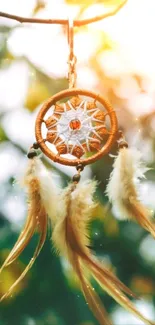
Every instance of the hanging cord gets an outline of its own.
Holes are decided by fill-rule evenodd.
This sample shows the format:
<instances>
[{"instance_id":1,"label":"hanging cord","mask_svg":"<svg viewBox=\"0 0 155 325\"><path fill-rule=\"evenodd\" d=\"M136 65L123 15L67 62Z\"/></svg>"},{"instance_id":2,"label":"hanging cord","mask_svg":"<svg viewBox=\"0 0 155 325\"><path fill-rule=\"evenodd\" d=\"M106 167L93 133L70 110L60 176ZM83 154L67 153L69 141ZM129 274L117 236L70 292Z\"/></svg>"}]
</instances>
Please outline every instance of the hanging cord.
<instances>
[{"instance_id":1,"label":"hanging cord","mask_svg":"<svg viewBox=\"0 0 155 325\"><path fill-rule=\"evenodd\" d=\"M127 2L127 0L123 0L116 8L100 16L93 17L89 19L81 20L74 20L70 19L66 20L58 19L46 19L30 18L26 18L1 12L0 13L0 17L3 17L11 19L16 20L21 23L37 23L52 24L56 24L67 25L68 43L69 47L68 68L68 73L69 89L75 88L76 86L76 81L77 77L76 70L76 65L77 59L75 55L74 54L74 27L78 26L78 27L86 25L95 22L99 21L107 17L115 15Z\"/></svg>"},{"instance_id":2,"label":"hanging cord","mask_svg":"<svg viewBox=\"0 0 155 325\"><path fill-rule=\"evenodd\" d=\"M0 17L2 17L10 19L15 20L21 23L31 23L50 24L55 24L68 25L68 19L47 19L33 18L21 17L16 15L12 15L4 12L0 12ZM88 19L80 20L75 20L74 22L74 26L77 27L88 25L88 24L96 22L111 16L113 16L126 4L128 0L123 0L117 7L102 15L94 17Z\"/></svg>"},{"instance_id":3,"label":"hanging cord","mask_svg":"<svg viewBox=\"0 0 155 325\"><path fill-rule=\"evenodd\" d=\"M68 22L68 37L69 53L68 64L69 68L68 72L69 88L70 89L75 87L76 85L76 80L77 76L76 71L76 65L77 59L75 55L74 54L74 23L72 19L69 19Z\"/></svg>"}]
</instances>

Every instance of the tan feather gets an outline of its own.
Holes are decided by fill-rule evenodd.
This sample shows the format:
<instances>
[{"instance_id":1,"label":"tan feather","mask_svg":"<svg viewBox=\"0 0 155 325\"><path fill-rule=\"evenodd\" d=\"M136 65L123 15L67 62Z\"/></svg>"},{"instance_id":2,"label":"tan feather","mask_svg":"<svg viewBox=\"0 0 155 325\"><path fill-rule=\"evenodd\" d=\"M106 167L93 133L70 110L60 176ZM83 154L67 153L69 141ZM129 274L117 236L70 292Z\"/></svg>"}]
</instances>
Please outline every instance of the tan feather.
<instances>
[{"instance_id":1,"label":"tan feather","mask_svg":"<svg viewBox=\"0 0 155 325\"><path fill-rule=\"evenodd\" d=\"M90 283L84 274L84 272L80 264L80 258L77 256L79 255L74 255L72 261L72 266L74 266L74 269L76 272L80 281L82 290L86 300L87 301L90 308L94 314L95 318L99 320L100 324L108 325L112 325L111 321L108 318L107 312L106 311L99 297L96 293L92 287Z\"/></svg>"},{"instance_id":2,"label":"tan feather","mask_svg":"<svg viewBox=\"0 0 155 325\"><path fill-rule=\"evenodd\" d=\"M78 184L76 187L75 184L70 185L66 190L63 198L64 204L64 208L61 212L54 229L53 235L53 239L55 246L60 252L68 258L81 283L81 288L90 307L97 319L100 325L107 325L111 324L107 317L106 312L99 298L92 288L88 277L88 273L92 275L104 289L109 294L120 304L129 311L133 313L147 324L153 324L140 314L136 309L132 303L123 293L123 291L130 295L134 296L130 290L113 274L100 263L95 260L88 247L89 246L88 231L88 223L91 212L94 207L94 204L92 198L95 188L95 182L86 182L88 183Z\"/></svg>"},{"instance_id":3,"label":"tan feather","mask_svg":"<svg viewBox=\"0 0 155 325\"><path fill-rule=\"evenodd\" d=\"M3 268L15 261L23 251L30 241L36 229L39 229L40 236L38 244L33 256L25 269L18 279L14 283L10 288L2 297L0 300L1 301L9 295L10 295L13 290L17 284L21 281L32 266L36 259L44 243L46 238L47 226L47 215L42 198L40 192L40 183L37 177L36 172L36 166L38 163L38 158L35 158L31 160L30 159L28 168L25 179L25 184L28 189L28 199L29 203L28 216L25 226L13 248L1 267L0 272L2 272Z\"/></svg>"},{"instance_id":4,"label":"tan feather","mask_svg":"<svg viewBox=\"0 0 155 325\"><path fill-rule=\"evenodd\" d=\"M140 153L136 150L125 148L121 148L119 153L114 163L114 168L111 174L108 186L106 191L109 198L115 208L122 219L126 219L127 218L136 221L144 228L151 233L155 239L155 224L151 220L151 213L142 203L139 198L138 187L140 178L144 178L144 174L147 169L142 164L140 158Z\"/></svg>"}]
</instances>

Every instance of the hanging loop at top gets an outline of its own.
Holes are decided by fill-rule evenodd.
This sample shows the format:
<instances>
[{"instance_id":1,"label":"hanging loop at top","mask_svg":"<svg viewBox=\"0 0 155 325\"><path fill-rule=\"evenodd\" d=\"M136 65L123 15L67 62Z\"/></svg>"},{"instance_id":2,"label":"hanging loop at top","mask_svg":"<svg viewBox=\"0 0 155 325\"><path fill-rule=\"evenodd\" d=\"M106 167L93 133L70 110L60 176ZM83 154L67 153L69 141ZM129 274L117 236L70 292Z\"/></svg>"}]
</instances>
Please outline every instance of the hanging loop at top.
<instances>
[{"instance_id":1,"label":"hanging loop at top","mask_svg":"<svg viewBox=\"0 0 155 325\"><path fill-rule=\"evenodd\" d=\"M74 23L72 19L68 19L68 31L67 29L68 36L69 54L68 63L69 67L68 76L69 84L69 88L74 88L76 84L76 76L77 78L76 71L76 62L77 60L75 55L74 54Z\"/></svg>"},{"instance_id":2,"label":"hanging loop at top","mask_svg":"<svg viewBox=\"0 0 155 325\"><path fill-rule=\"evenodd\" d=\"M72 61L74 54L74 49L73 51L74 43L74 28L73 24L74 24L72 19L69 18L68 21L68 38L69 52L70 50L69 55L69 57Z\"/></svg>"}]
</instances>

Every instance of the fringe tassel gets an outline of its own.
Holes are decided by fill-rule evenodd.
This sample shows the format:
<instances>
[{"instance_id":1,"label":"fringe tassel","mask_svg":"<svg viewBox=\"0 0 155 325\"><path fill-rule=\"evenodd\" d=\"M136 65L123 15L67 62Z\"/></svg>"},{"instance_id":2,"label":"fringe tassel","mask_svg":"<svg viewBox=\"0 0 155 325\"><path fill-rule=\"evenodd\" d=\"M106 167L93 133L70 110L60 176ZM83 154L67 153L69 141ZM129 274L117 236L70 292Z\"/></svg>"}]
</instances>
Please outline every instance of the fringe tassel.
<instances>
[{"instance_id":1,"label":"fringe tassel","mask_svg":"<svg viewBox=\"0 0 155 325\"><path fill-rule=\"evenodd\" d=\"M29 243L35 232L37 228L39 230L40 236L38 244L32 258L23 272L6 293L1 297L0 301L1 301L10 295L16 286L24 277L33 265L43 246L46 238L47 230L47 222L48 224L47 212L50 213L51 217L55 219L56 211L56 201L55 187L49 183L49 174L41 162L39 158L35 157L29 161L28 168L25 176L24 183L28 190L28 216L24 228L19 237L13 248L1 267L0 274L4 268L14 262L18 258L25 248Z\"/></svg>"},{"instance_id":2,"label":"fringe tassel","mask_svg":"<svg viewBox=\"0 0 155 325\"><path fill-rule=\"evenodd\" d=\"M112 325L102 304L100 299L95 292L90 283L88 276L88 274L93 276L105 291L110 295L121 305L147 324L153 324L148 320L136 309L132 303L123 292L133 297L134 295L116 276L102 265L102 263L96 261L88 247L89 246L88 231L87 229L90 215L94 206L92 198L96 186L95 182L84 182L86 183L76 185L72 184L66 189L63 197L64 207L59 216L55 225L53 236L54 244L57 250L68 258L73 268L76 273L81 285L81 288L90 308L96 317L100 325Z\"/></svg>"},{"instance_id":3,"label":"fringe tassel","mask_svg":"<svg viewBox=\"0 0 155 325\"><path fill-rule=\"evenodd\" d=\"M140 179L145 177L144 174L148 169L142 165L142 163L140 160L140 153L134 149L123 148L119 150L119 153L114 163L114 168L111 174L108 186L106 192L109 198L113 205L117 210L119 214L122 219L129 219L137 221L142 227L152 234L155 239L155 225L151 220L151 215L150 210L143 206L143 205L140 201L138 193L138 184Z\"/></svg>"}]
</instances>

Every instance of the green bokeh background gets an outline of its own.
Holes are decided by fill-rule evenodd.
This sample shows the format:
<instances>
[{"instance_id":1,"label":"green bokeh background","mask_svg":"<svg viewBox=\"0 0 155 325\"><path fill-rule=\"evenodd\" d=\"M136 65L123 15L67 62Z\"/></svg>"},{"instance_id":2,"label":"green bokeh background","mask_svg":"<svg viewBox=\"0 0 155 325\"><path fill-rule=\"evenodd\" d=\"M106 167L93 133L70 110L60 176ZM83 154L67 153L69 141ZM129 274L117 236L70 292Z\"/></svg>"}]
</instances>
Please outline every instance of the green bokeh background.
<instances>
[{"instance_id":1,"label":"green bokeh background","mask_svg":"<svg viewBox=\"0 0 155 325\"><path fill-rule=\"evenodd\" d=\"M50 239L52 230L49 225L47 240L35 264L29 273L10 297L0 305L0 325L98 325L89 309L80 291L73 274L66 261L55 255ZM92 242L93 252L113 269L121 280L137 294L141 296L148 305L155 306L155 257L147 259L147 248L145 248L145 254L141 254L141 249L150 238L148 234L136 224L117 220L113 214L110 206L104 193L113 162L113 157L107 156L91 166L92 178L94 177L100 182L96 194L99 204L94 213L94 217L90 231ZM108 77L96 57L105 51L113 51L116 46L115 42L102 30L100 37L104 40L89 61L87 66L94 71L100 90L111 102L115 108L119 110L118 114L120 126L126 135L129 142L137 134L139 126L141 130L141 142L151 143L151 153L155 155L155 138L151 122L154 116L154 110L151 117L149 114L141 117L138 125L133 122L131 111L124 107L124 99L119 97L114 90L120 78L115 79ZM49 76L26 57L16 57L8 50L7 41L13 28L23 28L17 24L15 27L9 27L5 22L0 25L0 69L4 71L10 67L12 63L20 60L29 66L29 70L36 76L31 79L23 106L32 116L37 111L39 106L51 95L67 87L67 81L65 77L56 79ZM21 226L17 228L7 215L2 207L7 203L7 197L17 191L17 196L22 196L18 186L14 186L15 174L10 175L4 179L0 186L0 265L2 263L18 237ZM25 267L34 250L37 238L37 233L18 261L3 271L0 280L0 294L4 294L7 289ZM1 122L5 116L5 106L0 107L0 156L4 148L11 145L10 158L10 164L13 149L22 157L26 157L26 148L12 139ZM115 325L123 324L123 322L119 323L115 313L118 307L115 302L100 289L97 285L93 283L107 310L113 319ZM147 178L144 182L151 181L153 187L155 178L154 169L154 160L147 158L148 164L152 169L147 172ZM70 178L67 174L65 169L61 170L54 166L55 170L58 174L63 187L68 183ZM142 84L142 76L133 74L132 78L139 89L139 93L143 93ZM84 4L79 5L79 17L92 2L88 1ZM37 1L34 7L33 16L41 9ZM124 314L121 308L124 325L127 324L128 314ZM111 154L117 154L115 146ZM51 168L49 160L46 165ZM134 321L130 324L140 324ZM154 249L151 241L150 248Z\"/></svg>"}]
</instances>

